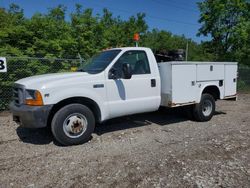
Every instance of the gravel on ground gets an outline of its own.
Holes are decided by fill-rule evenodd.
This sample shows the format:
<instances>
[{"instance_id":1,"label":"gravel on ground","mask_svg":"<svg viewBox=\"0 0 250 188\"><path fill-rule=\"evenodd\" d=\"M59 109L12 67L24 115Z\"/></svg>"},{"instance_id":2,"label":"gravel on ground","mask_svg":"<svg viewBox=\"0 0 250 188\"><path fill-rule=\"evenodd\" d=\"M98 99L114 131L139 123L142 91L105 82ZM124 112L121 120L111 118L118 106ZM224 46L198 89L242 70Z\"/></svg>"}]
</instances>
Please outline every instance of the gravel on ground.
<instances>
[{"instance_id":1,"label":"gravel on ground","mask_svg":"<svg viewBox=\"0 0 250 188\"><path fill-rule=\"evenodd\" d=\"M76 146L62 147L56 143L48 129L27 129L18 127L12 120L11 114L7 112L0 113L0 187L119 187L218 187L250 187L250 94L240 94L238 101L217 101L216 114L211 121L202 123L188 120L179 110L162 110L155 112L124 117L111 120L97 126L92 138L88 143Z\"/></svg>"}]
</instances>

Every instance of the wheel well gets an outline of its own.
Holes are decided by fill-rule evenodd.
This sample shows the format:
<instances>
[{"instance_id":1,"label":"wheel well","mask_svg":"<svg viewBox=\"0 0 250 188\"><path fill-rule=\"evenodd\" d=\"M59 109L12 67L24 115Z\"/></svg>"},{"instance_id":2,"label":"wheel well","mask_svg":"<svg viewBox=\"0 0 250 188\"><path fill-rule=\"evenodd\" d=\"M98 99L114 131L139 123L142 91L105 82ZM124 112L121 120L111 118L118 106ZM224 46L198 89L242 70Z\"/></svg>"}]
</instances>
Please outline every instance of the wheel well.
<instances>
[{"instance_id":1,"label":"wheel well","mask_svg":"<svg viewBox=\"0 0 250 188\"><path fill-rule=\"evenodd\" d=\"M83 97L71 97L73 98L68 98L61 101L54 105L51 110L48 118L47 125L48 126L50 126L52 119L56 112L63 107L69 104L76 103L82 104L88 107L93 113L95 117L96 122L100 122L101 120L101 112L99 107L96 102L91 99Z\"/></svg>"},{"instance_id":2,"label":"wheel well","mask_svg":"<svg viewBox=\"0 0 250 188\"><path fill-rule=\"evenodd\" d=\"M202 94L206 93L212 95L213 96L215 100L220 99L220 92L217 86L208 86L203 90Z\"/></svg>"}]
</instances>

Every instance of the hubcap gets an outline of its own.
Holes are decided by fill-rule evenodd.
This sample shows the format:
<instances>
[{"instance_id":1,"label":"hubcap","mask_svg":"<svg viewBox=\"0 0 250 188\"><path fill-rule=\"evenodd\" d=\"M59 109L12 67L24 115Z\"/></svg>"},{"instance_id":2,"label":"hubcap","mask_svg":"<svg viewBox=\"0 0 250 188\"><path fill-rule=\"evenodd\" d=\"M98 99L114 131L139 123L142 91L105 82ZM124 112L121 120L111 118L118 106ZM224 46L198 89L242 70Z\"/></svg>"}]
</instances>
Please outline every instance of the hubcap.
<instances>
[{"instance_id":1,"label":"hubcap","mask_svg":"<svg viewBox=\"0 0 250 188\"><path fill-rule=\"evenodd\" d=\"M213 106L212 102L210 100L206 100L203 102L202 111L203 115L205 116L209 116L211 114Z\"/></svg>"},{"instance_id":2,"label":"hubcap","mask_svg":"<svg viewBox=\"0 0 250 188\"><path fill-rule=\"evenodd\" d=\"M63 124L63 130L66 135L71 138L77 138L81 136L86 131L87 127L87 120L85 116L81 114L77 113L75 113L70 115L65 119L65 120Z\"/></svg>"}]
</instances>

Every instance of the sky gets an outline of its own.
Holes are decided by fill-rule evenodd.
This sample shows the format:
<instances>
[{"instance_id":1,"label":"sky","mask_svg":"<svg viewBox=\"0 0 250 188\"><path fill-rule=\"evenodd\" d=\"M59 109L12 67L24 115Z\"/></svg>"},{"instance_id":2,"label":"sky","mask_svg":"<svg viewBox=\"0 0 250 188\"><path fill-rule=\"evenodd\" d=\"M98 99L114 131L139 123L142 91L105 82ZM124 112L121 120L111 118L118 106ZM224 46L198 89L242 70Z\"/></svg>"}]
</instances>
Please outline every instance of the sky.
<instances>
[{"instance_id":1,"label":"sky","mask_svg":"<svg viewBox=\"0 0 250 188\"><path fill-rule=\"evenodd\" d=\"M103 8L108 8L112 12L114 16L119 16L125 20L131 16L141 12L146 14L146 21L149 27L149 30L156 28L156 29L169 31L177 35L185 35L185 37L189 38L199 43L203 40L203 41L208 39L204 37L200 37L196 36L197 32L201 25L198 23L199 17L199 10L196 3L203 0L0 0L0 7L8 8L11 3L17 4L24 9L24 13L26 17L30 18L34 13L38 12L43 13L47 13L49 8L55 7L60 4L67 6L67 15L66 19L70 19L70 13L74 12L75 8L75 4L81 4L85 8L92 8L95 14L99 13L101 15Z\"/></svg>"}]
</instances>

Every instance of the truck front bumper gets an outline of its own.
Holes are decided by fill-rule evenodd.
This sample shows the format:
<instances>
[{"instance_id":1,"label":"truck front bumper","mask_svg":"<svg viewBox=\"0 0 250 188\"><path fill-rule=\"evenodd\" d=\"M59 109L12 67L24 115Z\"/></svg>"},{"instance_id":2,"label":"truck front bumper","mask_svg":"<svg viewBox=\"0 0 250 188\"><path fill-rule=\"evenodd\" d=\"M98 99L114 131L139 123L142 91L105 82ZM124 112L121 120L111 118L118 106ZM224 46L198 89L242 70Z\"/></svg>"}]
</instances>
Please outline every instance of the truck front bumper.
<instances>
[{"instance_id":1,"label":"truck front bumper","mask_svg":"<svg viewBox=\"0 0 250 188\"><path fill-rule=\"evenodd\" d=\"M10 109L13 115L13 120L17 123L22 127L31 128L40 128L45 127L47 126L47 122L49 115L51 109L53 105L38 106L34 106L22 105L18 106L16 105L12 102L10 105Z\"/></svg>"}]
</instances>

